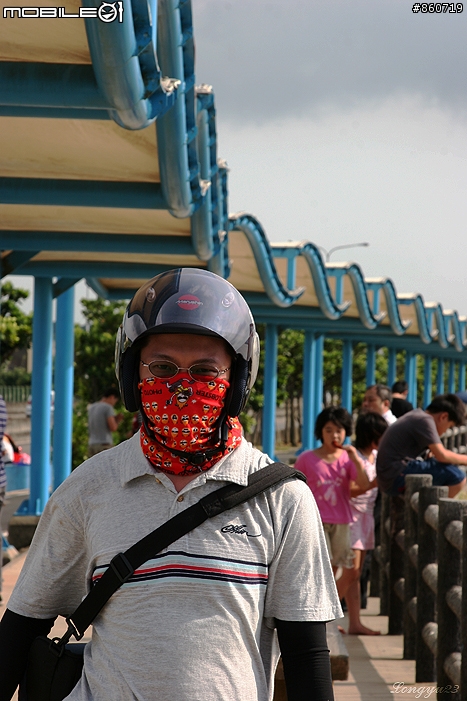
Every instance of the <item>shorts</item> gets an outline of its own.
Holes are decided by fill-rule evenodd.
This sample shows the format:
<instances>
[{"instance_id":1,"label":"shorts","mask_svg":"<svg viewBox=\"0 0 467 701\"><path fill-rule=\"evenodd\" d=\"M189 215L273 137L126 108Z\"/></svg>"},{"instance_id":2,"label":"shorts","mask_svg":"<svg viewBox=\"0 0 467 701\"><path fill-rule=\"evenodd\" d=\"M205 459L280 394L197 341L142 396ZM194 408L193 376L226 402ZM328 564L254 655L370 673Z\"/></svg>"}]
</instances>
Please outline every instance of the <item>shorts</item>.
<instances>
[{"instance_id":1,"label":"shorts","mask_svg":"<svg viewBox=\"0 0 467 701\"><path fill-rule=\"evenodd\" d=\"M100 443L98 444L89 444L88 449L89 458L105 450L109 449L113 447L113 444L105 443Z\"/></svg>"},{"instance_id":2,"label":"shorts","mask_svg":"<svg viewBox=\"0 0 467 701\"><path fill-rule=\"evenodd\" d=\"M457 466L441 462L433 457L423 460L412 460L408 461L402 473L395 478L390 494L395 495L405 492L405 476L408 474L431 474L433 478L433 486L449 486L458 484L465 479L465 474L463 470Z\"/></svg>"},{"instance_id":3,"label":"shorts","mask_svg":"<svg viewBox=\"0 0 467 701\"><path fill-rule=\"evenodd\" d=\"M335 567L339 567L352 568L354 556L351 546L350 539L350 531L349 524L334 524L324 523L323 525L326 542L331 563Z\"/></svg>"}]
</instances>

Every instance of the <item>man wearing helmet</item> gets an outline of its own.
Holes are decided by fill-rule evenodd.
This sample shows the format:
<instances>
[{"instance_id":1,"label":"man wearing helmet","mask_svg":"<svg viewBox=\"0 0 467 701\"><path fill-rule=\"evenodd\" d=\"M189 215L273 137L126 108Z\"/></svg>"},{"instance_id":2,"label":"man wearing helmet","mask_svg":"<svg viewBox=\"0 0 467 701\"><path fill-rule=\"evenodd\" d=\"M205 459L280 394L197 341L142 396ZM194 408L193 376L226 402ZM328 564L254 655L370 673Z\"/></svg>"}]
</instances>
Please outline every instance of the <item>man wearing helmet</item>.
<instances>
[{"instance_id":1,"label":"man wearing helmet","mask_svg":"<svg viewBox=\"0 0 467 701\"><path fill-rule=\"evenodd\" d=\"M0 701L9 700L23 671L26 652L35 635L47 633L58 614L71 614L93 582L100 578L114 556L172 517L226 483L246 485L250 474L273 461L245 441L238 418L257 375L259 344L251 312L240 293L224 279L203 270L183 269L162 273L141 287L128 306L117 340L116 369L123 400L129 411L142 411L142 430L124 443L85 462L54 493L46 506L24 567L0 627L0 651L4 664L0 673ZM237 507L213 517L146 562L118 589L94 621L92 643L86 647L83 675L67 701L201 701L271 701L273 693L273 676L278 657L277 633L283 659L289 701L329 701L333 696L324 622L341 615L320 521L310 490L298 480L290 480Z\"/></svg>"}]
</instances>

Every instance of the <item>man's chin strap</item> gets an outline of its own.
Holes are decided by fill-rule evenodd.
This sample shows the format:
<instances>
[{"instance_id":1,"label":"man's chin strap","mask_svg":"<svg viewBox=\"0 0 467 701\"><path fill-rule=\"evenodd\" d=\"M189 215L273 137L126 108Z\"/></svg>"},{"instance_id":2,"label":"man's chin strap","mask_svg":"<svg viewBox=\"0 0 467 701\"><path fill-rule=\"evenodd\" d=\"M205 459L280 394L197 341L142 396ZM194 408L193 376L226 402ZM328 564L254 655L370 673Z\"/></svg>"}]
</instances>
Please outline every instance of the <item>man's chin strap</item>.
<instances>
[{"instance_id":1,"label":"man's chin strap","mask_svg":"<svg viewBox=\"0 0 467 701\"><path fill-rule=\"evenodd\" d=\"M140 412L142 417L142 421L146 434L160 446L160 449L177 457L186 459L188 463L196 467L201 467L214 456L226 452L226 446L229 435L229 428L227 424L227 417L224 411L219 418L217 433L218 442L215 447L195 452L180 451L174 448L170 448L161 441L151 427L145 414L141 407Z\"/></svg>"}]
</instances>

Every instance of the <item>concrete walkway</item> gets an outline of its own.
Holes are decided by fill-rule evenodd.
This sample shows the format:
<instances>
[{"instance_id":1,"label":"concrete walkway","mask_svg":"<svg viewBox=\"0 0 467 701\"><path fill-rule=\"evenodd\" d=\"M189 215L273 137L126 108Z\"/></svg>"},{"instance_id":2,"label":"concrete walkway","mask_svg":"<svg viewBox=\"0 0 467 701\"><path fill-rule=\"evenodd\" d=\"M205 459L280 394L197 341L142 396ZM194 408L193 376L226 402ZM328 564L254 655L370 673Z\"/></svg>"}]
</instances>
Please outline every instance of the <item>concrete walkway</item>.
<instances>
[{"instance_id":1,"label":"concrete walkway","mask_svg":"<svg viewBox=\"0 0 467 701\"><path fill-rule=\"evenodd\" d=\"M369 598L369 609L362 611L362 621L370 628L381 631L381 636L343 636L349 653L350 659L350 675L347 681L334 682L335 701L395 701L398 694L410 694L411 698L437 698L433 690L436 684L415 684L415 662L401 659L403 646L402 636L387 636L387 617L378 615L379 609L379 599ZM10 563L3 568L3 603L0 609L0 616L3 611L21 570L27 551L23 551ZM53 635L63 635L67 626L62 618L53 628ZM411 693L407 687L417 687ZM345 629L347 624L345 619L342 624Z\"/></svg>"},{"instance_id":2,"label":"concrete walkway","mask_svg":"<svg viewBox=\"0 0 467 701\"><path fill-rule=\"evenodd\" d=\"M386 616L379 616L379 598L369 598L367 609L361 612L362 623L371 629L381 631L381 636L344 636L344 640L349 653L350 665L350 672L348 681L340 681L334 683L335 701L395 701L399 694L410 694L410 698L436 698L434 683L415 683L415 661L403 660L403 636L387 636L388 620ZM347 619L345 618L341 626L347 630Z\"/></svg>"}]
</instances>

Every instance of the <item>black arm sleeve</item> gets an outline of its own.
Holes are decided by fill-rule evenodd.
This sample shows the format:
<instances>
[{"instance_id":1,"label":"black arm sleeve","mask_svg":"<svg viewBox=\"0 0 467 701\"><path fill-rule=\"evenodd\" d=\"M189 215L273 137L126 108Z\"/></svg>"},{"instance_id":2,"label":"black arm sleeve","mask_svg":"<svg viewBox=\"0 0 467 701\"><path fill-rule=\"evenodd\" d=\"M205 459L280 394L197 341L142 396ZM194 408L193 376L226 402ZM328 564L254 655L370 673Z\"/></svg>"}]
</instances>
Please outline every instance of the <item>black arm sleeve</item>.
<instances>
[{"instance_id":1,"label":"black arm sleeve","mask_svg":"<svg viewBox=\"0 0 467 701\"><path fill-rule=\"evenodd\" d=\"M283 621L275 618L282 659L288 701L334 701L331 673L329 649L327 643L325 622L301 621Z\"/></svg>"},{"instance_id":2,"label":"black arm sleeve","mask_svg":"<svg viewBox=\"0 0 467 701\"><path fill-rule=\"evenodd\" d=\"M25 671L28 652L35 637L49 634L55 619L39 619L22 616L6 609L0 624L0 701L10 701Z\"/></svg>"}]
</instances>

